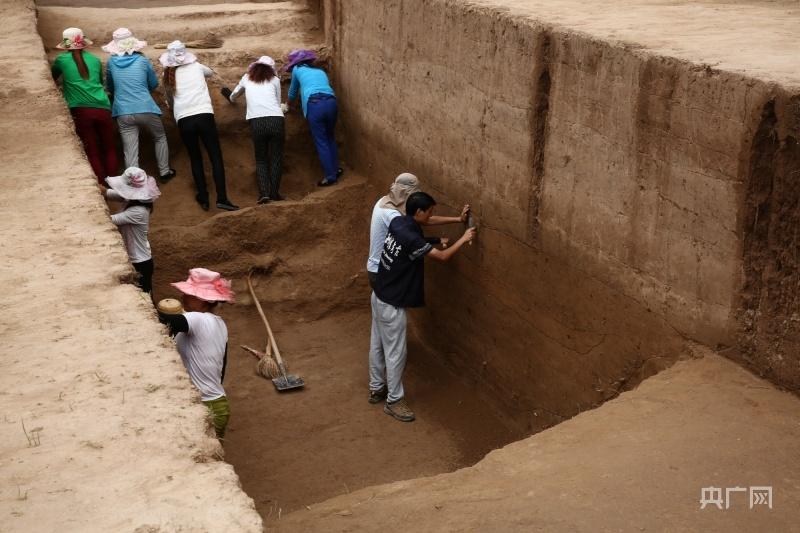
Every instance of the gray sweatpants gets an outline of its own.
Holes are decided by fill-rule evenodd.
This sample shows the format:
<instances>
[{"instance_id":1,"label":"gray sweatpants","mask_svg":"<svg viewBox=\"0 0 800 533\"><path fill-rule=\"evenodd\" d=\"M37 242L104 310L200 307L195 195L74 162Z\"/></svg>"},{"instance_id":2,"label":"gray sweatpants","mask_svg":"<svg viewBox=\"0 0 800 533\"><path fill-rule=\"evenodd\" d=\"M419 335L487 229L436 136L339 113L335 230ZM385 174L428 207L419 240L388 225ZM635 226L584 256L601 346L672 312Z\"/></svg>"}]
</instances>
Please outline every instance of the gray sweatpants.
<instances>
[{"instance_id":1,"label":"gray sweatpants","mask_svg":"<svg viewBox=\"0 0 800 533\"><path fill-rule=\"evenodd\" d=\"M168 174L170 170L167 139L161 117L154 113L138 113L136 114L120 115L116 118L122 141L126 167L139 167L139 128L143 127L148 130L155 143L155 152L160 176Z\"/></svg>"},{"instance_id":2,"label":"gray sweatpants","mask_svg":"<svg viewBox=\"0 0 800 533\"><path fill-rule=\"evenodd\" d=\"M404 397L404 390L402 382L402 377L407 358L406 330L407 322L406 309L393 306L382 301L373 292L371 296L372 318L372 324L369 357L370 390L377 391L388 385L388 391L387 402L394 402Z\"/></svg>"}]
</instances>

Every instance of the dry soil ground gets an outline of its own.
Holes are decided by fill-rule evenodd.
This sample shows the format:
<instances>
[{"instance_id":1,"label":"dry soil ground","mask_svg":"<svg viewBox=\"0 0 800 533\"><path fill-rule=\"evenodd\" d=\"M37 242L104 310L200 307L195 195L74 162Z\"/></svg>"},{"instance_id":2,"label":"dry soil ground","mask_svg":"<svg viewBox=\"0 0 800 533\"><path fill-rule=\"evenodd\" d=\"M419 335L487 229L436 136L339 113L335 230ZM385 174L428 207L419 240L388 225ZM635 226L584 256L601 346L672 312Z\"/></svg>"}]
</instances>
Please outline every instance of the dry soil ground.
<instances>
[{"instance_id":1,"label":"dry soil ground","mask_svg":"<svg viewBox=\"0 0 800 533\"><path fill-rule=\"evenodd\" d=\"M492 399L479 395L418 342L414 341L406 386L420 420L408 426L395 422L365 402L365 364L369 316L362 266L366 247L366 213L378 193L351 171L335 190L312 192L318 172L306 129L298 116L291 116L284 204L255 207L251 152L242 106L232 107L214 95L233 199L247 209L237 213L204 212L194 203L186 158L171 126L170 141L179 178L164 187L152 222L158 297L172 294L167 285L198 264L214 267L235 278L241 303L221 310L232 332L227 387L234 408L225 453L267 523L291 530L419 529L424 530L790 530L796 527L800 491L797 452L799 402L715 355L682 363L597 410L495 453L474 467L446 475L358 490L374 484L447 472L477 462L484 453L518 438L514 423L499 416ZM253 528L258 523L225 464L194 465L190 457L203 444L187 380L178 378L179 363L135 291L108 273L124 271L124 254L102 211L64 113L47 83L42 57L23 55L36 42L23 4L5 2L6 50L24 57L5 61L15 84L3 87L2 104L15 127L55 128L57 141L37 144L29 138L4 138L2 161L9 171L2 198L5 212L13 213L1 236L15 259L3 269L3 279L19 289L8 301L15 311L4 319L4 389L9 391L9 411L44 427L41 447L27 449L17 430L4 431L3 472L14 482L3 489L2 508L12 529L129 529L153 523L168 529L213 530ZM39 27L48 46L57 42L61 28L78 24L100 45L117 26L129 26L143 38L163 43L180 36L191 18L202 33L212 28L229 38L221 50L202 52L201 59L232 81L252 58L265 52L278 57L295 46L321 43L314 14L291 2L206 7L140 0L125 7L153 7L145 26L137 9L98 9L99 2L80 2L85 8L47 7ZM309 383L303 392L280 395L253 373L253 361L236 347L264 343L262 327L243 290L242 279L252 265L262 267L257 288L292 368ZM701 486L774 485L774 512L741 509L713 515L697 511ZM44 310L59 323L45 334L28 320ZM41 99L21 114L16 99ZM339 494L338 498L303 511L303 507ZM141 365L140 360L158 356L159 365ZM107 427L108 412L114 413L116 432ZM180 513L203 506L208 515ZM80 176L64 176L64 168L78 168ZM36 64L35 91L27 72ZM62 195L61 179L70 187L69 195ZM144 165L153 171L149 154L143 155ZM5 423L16 428L18 421L8 415ZM147 421L142 423L142 404L148 407ZM77 289L71 272L83 276ZM119 353L131 358L120 368ZM40 268L43 255L53 267ZM212 493L216 502L201 502Z\"/></svg>"}]
</instances>

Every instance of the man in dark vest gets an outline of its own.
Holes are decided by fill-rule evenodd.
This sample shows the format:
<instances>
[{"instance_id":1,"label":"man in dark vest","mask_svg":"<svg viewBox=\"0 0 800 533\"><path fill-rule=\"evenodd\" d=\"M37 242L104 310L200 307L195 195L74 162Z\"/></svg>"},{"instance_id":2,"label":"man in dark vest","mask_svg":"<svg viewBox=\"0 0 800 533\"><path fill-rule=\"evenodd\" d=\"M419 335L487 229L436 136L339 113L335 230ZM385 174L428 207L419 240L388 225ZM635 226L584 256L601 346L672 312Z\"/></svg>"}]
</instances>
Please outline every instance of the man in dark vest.
<instances>
[{"instance_id":1,"label":"man in dark vest","mask_svg":"<svg viewBox=\"0 0 800 533\"><path fill-rule=\"evenodd\" d=\"M466 243L472 241L475 235L475 228L470 228L449 248L438 238L426 239L421 228L431 218L436 202L431 196L423 192L417 192L410 195L406 202L406 215L396 217L391 221L381 256L374 291L371 296L372 312L372 329L369 359L370 373L370 403L379 403L385 398L384 412L402 422L412 422L415 417L405 401L402 377L407 357L406 330L407 323L406 308L424 306L424 256L443 262L448 261ZM434 248L434 244L444 244L442 249Z\"/></svg>"}]
</instances>

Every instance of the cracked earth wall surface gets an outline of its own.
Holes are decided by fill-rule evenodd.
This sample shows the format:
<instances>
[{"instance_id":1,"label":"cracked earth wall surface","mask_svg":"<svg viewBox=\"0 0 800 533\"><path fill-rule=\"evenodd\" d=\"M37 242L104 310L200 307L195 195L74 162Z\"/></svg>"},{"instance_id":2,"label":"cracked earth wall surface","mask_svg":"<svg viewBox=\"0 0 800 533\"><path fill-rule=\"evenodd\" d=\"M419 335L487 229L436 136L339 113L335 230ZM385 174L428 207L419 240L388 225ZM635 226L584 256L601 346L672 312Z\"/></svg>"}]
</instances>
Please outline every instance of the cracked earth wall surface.
<instances>
[{"instance_id":1,"label":"cracked earth wall surface","mask_svg":"<svg viewBox=\"0 0 800 533\"><path fill-rule=\"evenodd\" d=\"M777 335L787 344L781 366L761 347L785 319L764 307L780 307L792 328L790 287L796 287L791 224L775 212L748 228L743 221L753 217L754 188L763 199L790 212L796 200L777 199L771 184L777 180L795 197L790 173L796 170L797 80L786 77L773 55L763 71L775 65L774 79L759 80L684 60L699 44L689 39L675 59L620 40L648 21L631 24L619 11L629 5L643 17L655 14L653 3L624 1L593 7L574 2L462 2L431 0L379 3L322 1L329 38L335 48L338 86L342 92L349 161L384 189L399 170L415 171L446 210L470 201L480 228L479 242L446 267L429 264L428 309L416 315L415 325L451 362L506 395L531 428L546 425L597 404L674 361L684 338L722 349L784 386L800 385L795 338ZM746 12L729 14L730 21L768 16L748 7ZM718 42L707 52L725 66L725 47ZM676 19L696 12L696 5L666 13ZM666 52L673 52L663 33L652 39ZM759 280L769 263L774 274L768 283ZM743 298L747 286L768 296ZM616 39L614 24L629 24ZM588 33L566 29L571 22ZM583 15L582 24L568 19Z\"/></svg>"},{"instance_id":2,"label":"cracked earth wall surface","mask_svg":"<svg viewBox=\"0 0 800 533\"><path fill-rule=\"evenodd\" d=\"M0 275L7 290L0 325L3 340L0 357L4 412L0 449L2 530L14 531L261 531L262 524L250 498L240 490L233 467L217 459L222 449L209 432L205 411L171 341L156 320L151 305L134 286L120 282L133 276L121 239L96 188L96 182L77 139L62 96L52 82L42 43L37 33L33 2L18 0L0 1L3 23L0 98L6 133L0 139L1 180L0 205L4 214L0 240L4 255Z\"/></svg>"}]
</instances>

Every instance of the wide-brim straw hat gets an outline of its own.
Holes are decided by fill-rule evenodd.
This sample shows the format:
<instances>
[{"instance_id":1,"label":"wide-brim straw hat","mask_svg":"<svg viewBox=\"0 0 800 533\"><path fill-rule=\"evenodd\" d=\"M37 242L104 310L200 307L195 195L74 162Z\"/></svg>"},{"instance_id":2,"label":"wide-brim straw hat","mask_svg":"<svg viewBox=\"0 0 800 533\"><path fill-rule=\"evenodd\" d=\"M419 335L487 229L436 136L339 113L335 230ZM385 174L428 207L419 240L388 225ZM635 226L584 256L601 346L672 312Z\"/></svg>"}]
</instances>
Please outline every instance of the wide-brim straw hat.
<instances>
[{"instance_id":1,"label":"wide-brim straw hat","mask_svg":"<svg viewBox=\"0 0 800 533\"><path fill-rule=\"evenodd\" d=\"M147 42L137 39L129 29L125 28L119 28L112 33L112 41L101 47L104 51L111 54L120 56L140 51L147 46Z\"/></svg>"},{"instance_id":2,"label":"wide-brim straw hat","mask_svg":"<svg viewBox=\"0 0 800 533\"><path fill-rule=\"evenodd\" d=\"M170 43L167 47L167 52L163 53L159 58L159 61L163 67L177 67L193 63L198 60L195 55L190 52L186 51L186 45L179 40L177 40Z\"/></svg>"},{"instance_id":3,"label":"wide-brim straw hat","mask_svg":"<svg viewBox=\"0 0 800 533\"><path fill-rule=\"evenodd\" d=\"M182 314L184 311L181 302L173 298L166 298L159 301L157 305L157 310L161 313L169 315L175 315Z\"/></svg>"},{"instance_id":4,"label":"wide-brim straw hat","mask_svg":"<svg viewBox=\"0 0 800 533\"><path fill-rule=\"evenodd\" d=\"M186 281L173 283L170 284L183 293L200 299L207 302L234 302L234 294L231 288L231 283L227 280L221 277L219 273L203 268L194 268L189 271L189 277Z\"/></svg>"},{"instance_id":5,"label":"wide-brim straw hat","mask_svg":"<svg viewBox=\"0 0 800 533\"><path fill-rule=\"evenodd\" d=\"M154 178L147 175L145 171L137 167L129 167L122 175L106 178L107 185L127 200L136 200L146 202L151 202L159 197L161 194Z\"/></svg>"},{"instance_id":6,"label":"wide-brim straw hat","mask_svg":"<svg viewBox=\"0 0 800 533\"><path fill-rule=\"evenodd\" d=\"M85 48L85 47L93 44L93 42L85 37L81 29L72 27L64 30L62 34L62 41L55 47L64 50L77 50Z\"/></svg>"},{"instance_id":7,"label":"wide-brim straw hat","mask_svg":"<svg viewBox=\"0 0 800 533\"><path fill-rule=\"evenodd\" d=\"M301 63L318 60L317 53L312 50L304 49L297 49L299 50L294 50L288 54L287 61L283 67L283 70L288 72L296 65Z\"/></svg>"}]
</instances>

